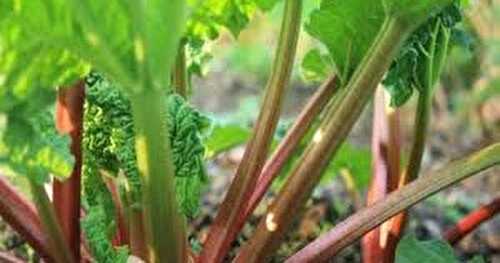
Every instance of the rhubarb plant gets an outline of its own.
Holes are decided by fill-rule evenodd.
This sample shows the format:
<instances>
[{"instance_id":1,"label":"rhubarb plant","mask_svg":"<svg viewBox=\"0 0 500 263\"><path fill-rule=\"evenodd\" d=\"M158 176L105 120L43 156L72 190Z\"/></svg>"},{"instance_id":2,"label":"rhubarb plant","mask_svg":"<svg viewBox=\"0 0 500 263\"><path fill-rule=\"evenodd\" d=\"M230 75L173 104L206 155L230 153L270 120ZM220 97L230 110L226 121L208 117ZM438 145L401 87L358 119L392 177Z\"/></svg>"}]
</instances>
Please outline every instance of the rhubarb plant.
<instances>
[{"instance_id":1,"label":"rhubarb plant","mask_svg":"<svg viewBox=\"0 0 500 263\"><path fill-rule=\"evenodd\" d=\"M429 176L418 177L430 114L430 105L450 48L460 42L454 37L461 18L462 0L400 0L352 1L324 0L305 18L302 0L170 0L125 1L29 0L7 0L0 7L0 110L7 120L1 131L1 160L13 171L29 179L33 205L2 181L0 185L0 213L49 262L126 262L138 258L146 262L223 262L228 256L245 223L278 176L285 182L248 241L240 246L233 260L237 262L264 262L270 260L321 179L339 173L340 167L347 167L359 174L366 169L366 153L357 151L344 142L361 113L372 98L380 83L390 92L392 106L402 106L416 89L420 100L415 118L415 140L405 172L395 172L401 180L398 186L377 202L359 211L290 257L287 262L319 262L328 260L368 232L427 197L466 178L500 163L500 145L494 144L447 165ZM258 117L252 131L237 125L225 125L211 120L189 103L193 75L203 76L207 62L211 58L210 47L225 31L235 40L256 15L276 8L284 8L273 61ZM203 187L208 181L205 162L222 151L246 142L245 153L198 255L188 247L187 224L198 212ZM274 147L284 99L291 80L302 28L322 46L307 53L301 63L306 80L322 83L298 117ZM395 260L403 262L408 259L408 247L424 250L428 247L404 238L395 252ZM52 199L44 188L55 179ZM476 220L481 222L497 213L488 208L488 215ZM8 208L17 202L21 203L20 207Z\"/></svg>"}]
</instances>

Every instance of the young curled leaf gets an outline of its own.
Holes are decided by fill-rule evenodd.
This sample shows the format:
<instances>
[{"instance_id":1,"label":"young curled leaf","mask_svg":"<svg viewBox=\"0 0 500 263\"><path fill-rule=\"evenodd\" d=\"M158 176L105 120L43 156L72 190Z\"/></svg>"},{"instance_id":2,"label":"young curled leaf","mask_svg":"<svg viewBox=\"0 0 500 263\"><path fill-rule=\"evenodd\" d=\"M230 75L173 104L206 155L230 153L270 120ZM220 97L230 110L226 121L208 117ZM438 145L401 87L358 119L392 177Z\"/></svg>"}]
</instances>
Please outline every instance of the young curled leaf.
<instances>
[{"instance_id":1,"label":"young curled leaf","mask_svg":"<svg viewBox=\"0 0 500 263\"><path fill-rule=\"evenodd\" d=\"M109 223L109 216L112 215L108 210L110 208L102 205L96 205L89 208L86 215L82 222L82 226L85 231L85 234L93 256L96 262L113 263L123 263L127 262L128 254L128 250L125 248L115 248L110 241L114 233L114 225Z\"/></svg>"},{"instance_id":2,"label":"young curled leaf","mask_svg":"<svg viewBox=\"0 0 500 263\"><path fill-rule=\"evenodd\" d=\"M176 176L181 177L189 177L195 174L204 174L203 163L203 157L205 152L205 148L201 142L200 132L204 131L209 126L208 119L202 116L199 112L195 111L185 102L183 98L177 95L171 95L168 99L168 116L171 144L173 151L174 159L174 163L176 167Z\"/></svg>"},{"instance_id":3,"label":"young curled leaf","mask_svg":"<svg viewBox=\"0 0 500 263\"><path fill-rule=\"evenodd\" d=\"M84 163L93 167L92 172L102 169L116 173L123 171L131 188L133 202L140 201L141 183L136 162L136 156L134 144L134 130L130 103L116 84L93 72L87 79L87 92L85 108L83 146L85 152ZM172 149L175 174L177 198L183 213L187 216L194 216L197 211L201 190L207 179L204 166L204 159L205 149L201 140L201 134L208 126L208 120L190 106L179 96L174 94L170 95L165 94L168 98L165 107L165 117L169 125L169 138ZM90 176L89 180L95 180L96 173L88 174L84 173L84 177Z\"/></svg>"},{"instance_id":4,"label":"young curled leaf","mask_svg":"<svg viewBox=\"0 0 500 263\"><path fill-rule=\"evenodd\" d=\"M168 99L168 115L167 119L169 123L170 136L170 140L173 153L173 160L175 168L175 180L177 200L184 215L192 217L197 213L199 206L199 202L202 188L207 181L207 177L204 165L205 148L201 139L201 133L206 130L209 124L208 119L192 108L185 102L183 98L177 95L170 95Z\"/></svg>"}]
</instances>

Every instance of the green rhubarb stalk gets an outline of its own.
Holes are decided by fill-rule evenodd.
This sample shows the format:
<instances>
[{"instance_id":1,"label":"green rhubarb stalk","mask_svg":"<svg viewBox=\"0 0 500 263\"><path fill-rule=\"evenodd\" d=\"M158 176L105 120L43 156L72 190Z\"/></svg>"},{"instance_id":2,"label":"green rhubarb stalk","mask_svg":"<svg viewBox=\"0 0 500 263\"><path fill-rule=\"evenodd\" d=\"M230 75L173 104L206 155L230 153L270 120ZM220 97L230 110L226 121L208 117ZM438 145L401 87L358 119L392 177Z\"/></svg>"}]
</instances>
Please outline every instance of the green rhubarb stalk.
<instances>
[{"instance_id":1,"label":"green rhubarb stalk","mask_svg":"<svg viewBox=\"0 0 500 263\"><path fill-rule=\"evenodd\" d=\"M147 89L142 92L130 97L134 121L135 133L135 143L138 169L142 179L143 213L146 236L148 243L148 252L149 262L171 262L178 263L185 262L185 232L184 219L177 205L174 184L174 167L172 161L172 156L168 138L167 123L163 121L166 115L166 97L164 91L153 89Z\"/></svg>"},{"instance_id":2,"label":"green rhubarb stalk","mask_svg":"<svg viewBox=\"0 0 500 263\"><path fill-rule=\"evenodd\" d=\"M428 127L431 119L432 103L435 87L441 73L447 57L450 38L450 30L443 27L441 23L437 23L432 40L427 51L427 58L423 77L424 83L420 84L418 88L419 92L418 104L416 114L414 132L414 140L408 165L402 179L401 183L405 184L417 178L418 174L419 174L427 136L428 132Z\"/></svg>"},{"instance_id":3,"label":"green rhubarb stalk","mask_svg":"<svg viewBox=\"0 0 500 263\"><path fill-rule=\"evenodd\" d=\"M61 228L56 216L55 210L42 184L39 183L32 179L29 179L30 186L32 195L40 217L43 228L47 234L50 247L53 259L58 263L68 263L75 262L68 243L65 239Z\"/></svg>"},{"instance_id":4,"label":"green rhubarb stalk","mask_svg":"<svg viewBox=\"0 0 500 263\"><path fill-rule=\"evenodd\" d=\"M281 30L271 74L267 85L263 103L259 117L254 128L254 132L245 152L243 159L239 166L232 184L211 227L206 243L201 255L201 261L212 262L221 262L231 247L231 243L236 237L240 229L239 219L246 211L247 204L255 187L260 174L266 160L279 118L283 102L285 89L289 83L296 53L297 44L300 31L302 11L302 0L285 0L284 15L281 26Z\"/></svg>"}]
</instances>

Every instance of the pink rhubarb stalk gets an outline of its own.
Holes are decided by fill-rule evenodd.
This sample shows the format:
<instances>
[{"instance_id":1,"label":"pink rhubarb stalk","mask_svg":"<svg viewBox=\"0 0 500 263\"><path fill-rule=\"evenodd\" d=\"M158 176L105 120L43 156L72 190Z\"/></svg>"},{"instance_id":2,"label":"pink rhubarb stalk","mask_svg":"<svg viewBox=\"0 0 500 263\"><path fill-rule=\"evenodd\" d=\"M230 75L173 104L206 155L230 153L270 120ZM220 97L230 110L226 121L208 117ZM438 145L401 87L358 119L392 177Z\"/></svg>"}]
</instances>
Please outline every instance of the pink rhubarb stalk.
<instances>
[{"instance_id":1,"label":"pink rhubarb stalk","mask_svg":"<svg viewBox=\"0 0 500 263\"><path fill-rule=\"evenodd\" d=\"M380 85L376 92L374 102L374 111L372 141L372 154L373 158L372 165L372 179L367 196L367 207L382 199L390 192L394 190L397 185L400 169L400 147L399 124L399 118L397 109L392 110L388 106L383 89ZM362 255L364 263L391 262L391 253L388 248L388 243L390 238L389 231L390 224L387 223L366 234L362 240Z\"/></svg>"}]
</instances>

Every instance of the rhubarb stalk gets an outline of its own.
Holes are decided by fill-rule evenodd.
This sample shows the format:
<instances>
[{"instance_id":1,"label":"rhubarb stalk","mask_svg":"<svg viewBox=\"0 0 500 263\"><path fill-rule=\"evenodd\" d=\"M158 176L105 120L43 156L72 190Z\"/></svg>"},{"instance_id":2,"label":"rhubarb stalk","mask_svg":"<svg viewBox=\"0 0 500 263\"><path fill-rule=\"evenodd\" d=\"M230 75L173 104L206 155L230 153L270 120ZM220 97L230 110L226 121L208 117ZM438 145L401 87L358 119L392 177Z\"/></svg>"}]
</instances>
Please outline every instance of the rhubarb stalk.
<instances>
[{"instance_id":1,"label":"rhubarb stalk","mask_svg":"<svg viewBox=\"0 0 500 263\"><path fill-rule=\"evenodd\" d=\"M60 223L56 215L54 207L49 198L45 190L43 185L30 178L29 180L31 192L41 220L42 228L48 236L48 241L50 248L51 254L55 262L60 263L69 263L76 262L74 258L71 250L66 240Z\"/></svg>"},{"instance_id":2,"label":"rhubarb stalk","mask_svg":"<svg viewBox=\"0 0 500 263\"><path fill-rule=\"evenodd\" d=\"M172 77L172 85L176 93L183 97L185 100L188 96L188 80L186 64L185 43L181 42L179 46L175 62Z\"/></svg>"},{"instance_id":3,"label":"rhubarb stalk","mask_svg":"<svg viewBox=\"0 0 500 263\"><path fill-rule=\"evenodd\" d=\"M474 153L464 158L454 161L435 172L426 176L420 178L387 196L384 200L378 202L356 213L339 224L331 230L314 241L288 259L286 263L324 262L330 259L337 254L344 248L353 243L367 232L378 226L393 216L437 192L458 182L487 169L500 164L500 143L497 143Z\"/></svg>"},{"instance_id":4,"label":"rhubarb stalk","mask_svg":"<svg viewBox=\"0 0 500 263\"><path fill-rule=\"evenodd\" d=\"M75 161L72 173L69 178L64 181L55 180L53 183L53 202L56 213L66 240L68 243L76 261L80 261L80 243L81 237L80 223L81 175L82 157L81 148L83 108L85 93L85 85L84 81L78 81L74 86L67 88L63 88L59 90L56 108L56 128L60 134L69 134L71 138L71 142L70 149Z\"/></svg>"},{"instance_id":5,"label":"rhubarb stalk","mask_svg":"<svg viewBox=\"0 0 500 263\"><path fill-rule=\"evenodd\" d=\"M500 197L497 197L496 199L472 212L460 220L456 225L449 229L445 232L444 237L449 243L453 245L457 243L464 237L475 229L481 224L497 215L500 211Z\"/></svg>"},{"instance_id":6,"label":"rhubarb stalk","mask_svg":"<svg viewBox=\"0 0 500 263\"><path fill-rule=\"evenodd\" d=\"M430 122L432 115L432 104L435 88L440 76L446 60L451 36L451 30L443 27L441 23L437 23L435 31L427 49L428 56L424 66L423 82L418 85L419 94L414 127L414 137L409 160L406 168L399 181L399 188L416 179L420 172ZM391 245L392 249L395 250L398 240L401 236L405 226L407 214L402 212L391 220L391 235L394 239Z\"/></svg>"},{"instance_id":7,"label":"rhubarb stalk","mask_svg":"<svg viewBox=\"0 0 500 263\"><path fill-rule=\"evenodd\" d=\"M246 211L240 219L240 223L244 223L257 206L263 197L273 181L280 173L285 165L299 145L302 139L311 127L314 121L326 106L337 90L338 86L337 78L333 76L325 81L314 95L310 99L307 104L297 118L292 126L269 159L265 164L254 191L247 205Z\"/></svg>"},{"instance_id":8,"label":"rhubarb stalk","mask_svg":"<svg viewBox=\"0 0 500 263\"><path fill-rule=\"evenodd\" d=\"M400 165L399 141L398 114L397 110L390 109L386 101L383 87L380 86L377 90L374 101L374 111L372 141L372 179L367 196L367 206L371 205L376 202L383 199L387 194L393 190L398 181ZM362 240L362 255L364 263L377 262L393 262L388 259L387 250L389 224L386 224L371 231L364 236Z\"/></svg>"},{"instance_id":9,"label":"rhubarb stalk","mask_svg":"<svg viewBox=\"0 0 500 263\"><path fill-rule=\"evenodd\" d=\"M240 217L246 210L246 203L252 194L268 153L280 115L285 88L288 86L295 57L298 38L300 31L302 7L302 0L286 0L284 7L284 16L282 21L281 30L274 62L270 78L268 82L261 111L255 126L253 135L245 151L243 159L238 168L235 177L214 221L210 228L208 237L201 254L200 260L204 262L222 262L238 232L238 221Z\"/></svg>"},{"instance_id":10,"label":"rhubarb stalk","mask_svg":"<svg viewBox=\"0 0 500 263\"><path fill-rule=\"evenodd\" d=\"M172 161L171 150L168 138L168 132L167 123L162 121L166 115L166 96L162 90L154 89L149 89L130 97L133 115L135 132L135 145L137 156L137 166L142 179L143 214L146 238L148 242L148 261L153 262L185 262L186 255L184 218L177 205L174 184L174 167Z\"/></svg>"},{"instance_id":11,"label":"rhubarb stalk","mask_svg":"<svg viewBox=\"0 0 500 263\"><path fill-rule=\"evenodd\" d=\"M34 205L19 193L19 191L12 186L3 175L0 175L0 215L5 222L24 238L31 247L43 258L48 261L53 261L51 254L51 250L48 244L48 237L42 229L40 219Z\"/></svg>"}]
</instances>

